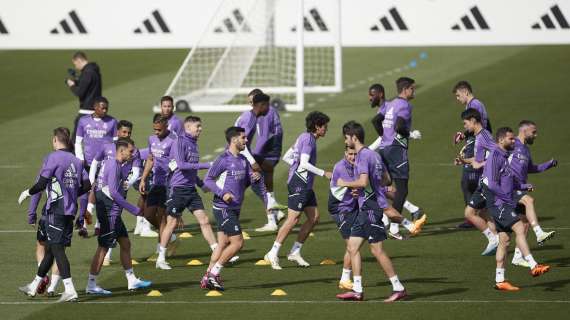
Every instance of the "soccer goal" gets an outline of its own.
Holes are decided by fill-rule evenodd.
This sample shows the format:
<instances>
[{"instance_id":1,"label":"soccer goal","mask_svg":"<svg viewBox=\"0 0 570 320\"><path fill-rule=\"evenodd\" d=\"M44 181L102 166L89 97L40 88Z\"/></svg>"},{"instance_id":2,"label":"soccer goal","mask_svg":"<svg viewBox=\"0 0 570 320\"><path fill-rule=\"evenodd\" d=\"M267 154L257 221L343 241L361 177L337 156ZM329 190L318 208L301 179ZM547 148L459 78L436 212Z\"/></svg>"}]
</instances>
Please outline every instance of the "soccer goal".
<instances>
[{"instance_id":1,"label":"soccer goal","mask_svg":"<svg viewBox=\"0 0 570 320\"><path fill-rule=\"evenodd\" d=\"M304 107L304 93L340 92L342 88L342 65L340 23L340 0L222 0L199 39L186 57L165 93L174 97L177 110L199 112L233 112L246 110L250 108L246 100L246 94L256 87L272 96L272 102L284 107L287 111L302 111Z\"/></svg>"}]
</instances>

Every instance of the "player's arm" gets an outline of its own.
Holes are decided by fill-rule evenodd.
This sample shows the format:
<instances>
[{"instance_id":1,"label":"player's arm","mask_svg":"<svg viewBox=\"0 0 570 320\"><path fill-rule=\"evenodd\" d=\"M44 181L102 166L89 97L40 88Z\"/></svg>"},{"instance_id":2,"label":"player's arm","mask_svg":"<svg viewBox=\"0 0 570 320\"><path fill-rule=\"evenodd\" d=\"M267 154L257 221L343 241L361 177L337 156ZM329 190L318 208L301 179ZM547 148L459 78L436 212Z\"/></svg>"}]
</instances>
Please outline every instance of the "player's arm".
<instances>
[{"instance_id":1,"label":"player's arm","mask_svg":"<svg viewBox=\"0 0 570 320\"><path fill-rule=\"evenodd\" d=\"M97 170L99 165L103 160L105 155L105 153L104 149L100 149L97 153L92 161L90 166L90 170L88 174L89 178L89 180L92 184L95 182Z\"/></svg>"},{"instance_id":2,"label":"player's arm","mask_svg":"<svg viewBox=\"0 0 570 320\"><path fill-rule=\"evenodd\" d=\"M185 160L184 155L185 154L184 150L184 146L181 139L177 139L176 144L174 147L174 157L176 164L177 168L181 170L196 170L209 169L211 166L211 162L201 163L200 162L196 163L192 163Z\"/></svg>"},{"instance_id":3,"label":"player's arm","mask_svg":"<svg viewBox=\"0 0 570 320\"><path fill-rule=\"evenodd\" d=\"M290 147L283 156L282 159L282 160L290 166L292 166L294 162L294 151L292 147Z\"/></svg>"},{"instance_id":4,"label":"player's arm","mask_svg":"<svg viewBox=\"0 0 570 320\"><path fill-rule=\"evenodd\" d=\"M154 165L154 159L153 154L149 152L148 156L145 162L145 164L141 178L140 184L139 187L139 191L142 195L146 193L146 181L151 172Z\"/></svg>"},{"instance_id":5,"label":"player's arm","mask_svg":"<svg viewBox=\"0 0 570 320\"><path fill-rule=\"evenodd\" d=\"M33 225L35 225L37 220L37 213L36 215L37 208L41 199L42 192L35 194L31 197L30 204L28 208L28 224Z\"/></svg>"},{"instance_id":6,"label":"player's arm","mask_svg":"<svg viewBox=\"0 0 570 320\"><path fill-rule=\"evenodd\" d=\"M383 131L383 127L382 123L384 120L384 116L382 113L378 113L372 120L372 123L374 128L378 135L378 137L368 148L375 151L378 150L380 146L382 141Z\"/></svg>"},{"instance_id":7,"label":"player's arm","mask_svg":"<svg viewBox=\"0 0 570 320\"><path fill-rule=\"evenodd\" d=\"M140 214L140 208L131 204L123 197L121 189L121 172L119 166L111 166L108 179L108 185L110 193L111 198L121 207L125 209L131 213L136 216Z\"/></svg>"},{"instance_id":8,"label":"player's arm","mask_svg":"<svg viewBox=\"0 0 570 320\"><path fill-rule=\"evenodd\" d=\"M127 182L129 189L139 178L141 173L142 161L140 157L140 154L137 148L136 154L133 160L132 159L132 164L131 173Z\"/></svg>"},{"instance_id":9,"label":"player's arm","mask_svg":"<svg viewBox=\"0 0 570 320\"><path fill-rule=\"evenodd\" d=\"M341 187L356 188L364 188L368 185L369 179L369 177L367 173L361 173L358 178L357 180L351 181L345 181L342 179L338 179L337 181L337 185Z\"/></svg>"},{"instance_id":10,"label":"player's arm","mask_svg":"<svg viewBox=\"0 0 570 320\"><path fill-rule=\"evenodd\" d=\"M487 186L494 194L499 195L503 193L501 189L501 183L500 179L501 177L500 166L500 162L498 159L498 154L495 156L491 156L487 161L487 166L485 170L490 173L485 175L487 179Z\"/></svg>"},{"instance_id":11,"label":"player's arm","mask_svg":"<svg viewBox=\"0 0 570 320\"><path fill-rule=\"evenodd\" d=\"M320 176L324 176L328 173L330 175L326 177L329 178L331 173L319 168L313 165L309 162L310 158L310 155L306 153L301 153L300 157L300 161L299 168L303 170L306 170L316 175Z\"/></svg>"},{"instance_id":12,"label":"player's arm","mask_svg":"<svg viewBox=\"0 0 570 320\"><path fill-rule=\"evenodd\" d=\"M75 152L75 156L81 160L84 161L83 143L82 143L84 135L84 132L82 119L80 119L77 128L74 147Z\"/></svg>"},{"instance_id":13,"label":"player's arm","mask_svg":"<svg viewBox=\"0 0 570 320\"><path fill-rule=\"evenodd\" d=\"M529 158L528 171L530 173L538 173L543 172L553 167L557 166L557 160L553 159L550 160L546 162L539 164L538 165L533 163L532 158Z\"/></svg>"},{"instance_id":14,"label":"player's arm","mask_svg":"<svg viewBox=\"0 0 570 320\"><path fill-rule=\"evenodd\" d=\"M74 93L73 94L80 98L86 97L85 96L93 79L93 73L90 71L85 71L87 72L82 73L80 81L78 81L74 82L74 85L70 86L70 90Z\"/></svg>"},{"instance_id":15,"label":"player's arm","mask_svg":"<svg viewBox=\"0 0 570 320\"><path fill-rule=\"evenodd\" d=\"M217 196L221 198L224 196L223 190L216 184L216 181L219 176L224 170L224 162L222 157L218 157L214 162L210 169L208 170L204 179L204 185L210 190Z\"/></svg>"}]
</instances>

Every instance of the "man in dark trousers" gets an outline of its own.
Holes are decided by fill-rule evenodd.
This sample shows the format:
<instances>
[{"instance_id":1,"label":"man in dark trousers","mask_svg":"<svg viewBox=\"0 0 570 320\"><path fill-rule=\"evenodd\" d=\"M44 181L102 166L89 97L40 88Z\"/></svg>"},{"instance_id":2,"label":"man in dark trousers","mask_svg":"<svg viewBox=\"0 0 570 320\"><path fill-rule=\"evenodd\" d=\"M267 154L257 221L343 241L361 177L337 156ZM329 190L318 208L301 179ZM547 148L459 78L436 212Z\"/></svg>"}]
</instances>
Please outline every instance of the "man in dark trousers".
<instances>
[{"instance_id":1,"label":"man in dark trousers","mask_svg":"<svg viewBox=\"0 0 570 320\"><path fill-rule=\"evenodd\" d=\"M79 98L79 112L74 121L74 129L71 137L74 139L79 118L85 115L93 113L93 103L95 98L102 96L102 80L99 66L93 62L89 62L85 52L78 51L73 55L72 60L74 66L80 73L79 78L70 78L66 79L66 83L74 95Z\"/></svg>"}]
</instances>

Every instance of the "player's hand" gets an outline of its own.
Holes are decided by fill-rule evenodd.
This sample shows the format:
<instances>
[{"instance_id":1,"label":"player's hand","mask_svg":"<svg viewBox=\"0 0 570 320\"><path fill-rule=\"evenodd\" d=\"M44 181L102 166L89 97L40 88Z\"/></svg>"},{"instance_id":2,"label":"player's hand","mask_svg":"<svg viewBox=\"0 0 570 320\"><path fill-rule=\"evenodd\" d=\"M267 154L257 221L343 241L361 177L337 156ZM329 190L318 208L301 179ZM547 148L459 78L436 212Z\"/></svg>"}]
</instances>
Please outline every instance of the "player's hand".
<instances>
[{"instance_id":1,"label":"player's hand","mask_svg":"<svg viewBox=\"0 0 570 320\"><path fill-rule=\"evenodd\" d=\"M453 141L454 145L458 144L460 142L465 139L465 136L463 132L456 132L454 135Z\"/></svg>"},{"instance_id":2,"label":"player's hand","mask_svg":"<svg viewBox=\"0 0 570 320\"><path fill-rule=\"evenodd\" d=\"M251 165L253 170L253 171L257 172L261 172L262 170L260 165L257 162Z\"/></svg>"},{"instance_id":3,"label":"player's hand","mask_svg":"<svg viewBox=\"0 0 570 320\"><path fill-rule=\"evenodd\" d=\"M346 182L341 178L340 177L337 181L337 186L342 187L346 187Z\"/></svg>"},{"instance_id":4,"label":"player's hand","mask_svg":"<svg viewBox=\"0 0 570 320\"><path fill-rule=\"evenodd\" d=\"M251 178L252 176L253 181L259 181L261 178L261 174L262 173L258 172L255 171L251 173Z\"/></svg>"},{"instance_id":5,"label":"player's hand","mask_svg":"<svg viewBox=\"0 0 570 320\"><path fill-rule=\"evenodd\" d=\"M234 196L230 193L228 192L223 195L222 200L227 203L230 203L232 200L233 202Z\"/></svg>"},{"instance_id":6,"label":"player's hand","mask_svg":"<svg viewBox=\"0 0 570 320\"><path fill-rule=\"evenodd\" d=\"M67 79L66 82L66 83L68 86L69 87L75 86L75 81L71 79Z\"/></svg>"},{"instance_id":7,"label":"player's hand","mask_svg":"<svg viewBox=\"0 0 570 320\"><path fill-rule=\"evenodd\" d=\"M329 172L325 171L324 175L327 179L331 180L332 178L332 172Z\"/></svg>"},{"instance_id":8,"label":"player's hand","mask_svg":"<svg viewBox=\"0 0 570 320\"><path fill-rule=\"evenodd\" d=\"M27 189L23 191L20 195L18 199L18 204L21 205L24 200L29 197L30 197L29 190Z\"/></svg>"},{"instance_id":9,"label":"player's hand","mask_svg":"<svg viewBox=\"0 0 570 320\"><path fill-rule=\"evenodd\" d=\"M147 194L146 193L146 184L144 179L141 179L140 183L139 184L139 193L143 195Z\"/></svg>"},{"instance_id":10,"label":"player's hand","mask_svg":"<svg viewBox=\"0 0 570 320\"><path fill-rule=\"evenodd\" d=\"M422 137L421 132L418 130L414 130L410 132L410 137L411 139L420 140Z\"/></svg>"}]
</instances>

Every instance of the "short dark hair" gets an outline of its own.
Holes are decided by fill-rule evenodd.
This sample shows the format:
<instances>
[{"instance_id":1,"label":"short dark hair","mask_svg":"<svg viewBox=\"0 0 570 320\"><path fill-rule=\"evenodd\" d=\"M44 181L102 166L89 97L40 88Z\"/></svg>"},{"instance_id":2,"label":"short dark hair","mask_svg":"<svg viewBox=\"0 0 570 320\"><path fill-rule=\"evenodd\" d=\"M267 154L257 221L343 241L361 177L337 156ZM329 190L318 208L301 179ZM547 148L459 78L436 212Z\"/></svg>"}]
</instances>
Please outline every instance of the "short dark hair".
<instances>
[{"instance_id":1,"label":"short dark hair","mask_svg":"<svg viewBox=\"0 0 570 320\"><path fill-rule=\"evenodd\" d=\"M415 82L415 80L411 78L407 77L401 77L396 80L396 85L398 94L402 92L403 90L408 88L414 84Z\"/></svg>"},{"instance_id":2,"label":"short dark hair","mask_svg":"<svg viewBox=\"0 0 570 320\"><path fill-rule=\"evenodd\" d=\"M133 140L132 139L127 137L122 137L124 138L120 138L115 142L116 146L116 150L118 150L121 148L128 148L129 145L135 145Z\"/></svg>"},{"instance_id":3,"label":"short dark hair","mask_svg":"<svg viewBox=\"0 0 570 320\"><path fill-rule=\"evenodd\" d=\"M365 132L363 126L359 123L353 120L349 121L343 125L343 135L350 136L350 137L355 136L362 143L364 143L365 136Z\"/></svg>"},{"instance_id":4,"label":"short dark hair","mask_svg":"<svg viewBox=\"0 0 570 320\"><path fill-rule=\"evenodd\" d=\"M225 131L225 136L227 143L231 143L230 142L233 137L239 137L242 132L245 133L245 128L233 126L228 128Z\"/></svg>"},{"instance_id":5,"label":"short dark hair","mask_svg":"<svg viewBox=\"0 0 570 320\"><path fill-rule=\"evenodd\" d=\"M330 122L330 118L325 114L321 112L317 111L312 111L307 115L305 119L307 132L311 132L312 133L316 131L316 127L318 126L322 126L329 123Z\"/></svg>"},{"instance_id":6,"label":"short dark hair","mask_svg":"<svg viewBox=\"0 0 570 320\"><path fill-rule=\"evenodd\" d=\"M130 128L132 130L133 128L133 123L127 120L120 120L117 125L117 129L124 127Z\"/></svg>"},{"instance_id":7,"label":"short dark hair","mask_svg":"<svg viewBox=\"0 0 570 320\"><path fill-rule=\"evenodd\" d=\"M261 89L257 88L256 88L252 90L248 93L247 97L248 96L254 96L259 94L263 94L263 91Z\"/></svg>"},{"instance_id":8,"label":"short dark hair","mask_svg":"<svg viewBox=\"0 0 570 320\"><path fill-rule=\"evenodd\" d=\"M161 97L160 102L160 104L163 104L161 103L165 101L169 101L173 103L174 103L174 99L170 96L166 95L166 96Z\"/></svg>"},{"instance_id":9,"label":"short dark hair","mask_svg":"<svg viewBox=\"0 0 570 320\"><path fill-rule=\"evenodd\" d=\"M254 94L252 101L253 104L261 103L265 102L269 102L270 100L270 96L264 93L259 93L255 95Z\"/></svg>"},{"instance_id":10,"label":"short dark hair","mask_svg":"<svg viewBox=\"0 0 570 320\"><path fill-rule=\"evenodd\" d=\"M72 57L73 60L80 59L85 60L87 61L88 59L86 54L82 51L78 51L74 53Z\"/></svg>"},{"instance_id":11,"label":"short dark hair","mask_svg":"<svg viewBox=\"0 0 570 320\"><path fill-rule=\"evenodd\" d=\"M481 114L476 109L471 108L464 110L461 114L461 118L464 120L469 120L474 119L476 122L481 123Z\"/></svg>"},{"instance_id":12,"label":"short dark hair","mask_svg":"<svg viewBox=\"0 0 570 320\"><path fill-rule=\"evenodd\" d=\"M497 142L501 139L505 138L508 132L509 133L513 133L513 130L509 127L502 127L498 129L495 135L495 139Z\"/></svg>"},{"instance_id":13,"label":"short dark hair","mask_svg":"<svg viewBox=\"0 0 570 320\"><path fill-rule=\"evenodd\" d=\"M53 130L53 135L56 139L58 141L63 144L69 149L72 145L71 140L71 136L70 131L68 128L64 127L58 127Z\"/></svg>"},{"instance_id":14,"label":"short dark hair","mask_svg":"<svg viewBox=\"0 0 570 320\"><path fill-rule=\"evenodd\" d=\"M168 122L168 118L165 117L160 114L154 114L153 119L153 124L162 123L167 124Z\"/></svg>"},{"instance_id":15,"label":"short dark hair","mask_svg":"<svg viewBox=\"0 0 570 320\"><path fill-rule=\"evenodd\" d=\"M191 122L201 122L201 118L196 116L194 116L190 115L192 116L187 116L184 121L184 123Z\"/></svg>"},{"instance_id":16,"label":"short dark hair","mask_svg":"<svg viewBox=\"0 0 570 320\"><path fill-rule=\"evenodd\" d=\"M468 82L464 80L457 82L453 88L452 93L456 93L459 90L466 90L470 93L472 93L473 92L472 87L469 82Z\"/></svg>"},{"instance_id":17,"label":"short dark hair","mask_svg":"<svg viewBox=\"0 0 570 320\"><path fill-rule=\"evenodd\" d=\"M106 98L102 96L98 96L100 97L96 97L93 101L93 106L94 106L100 103L104 103L108 105L109 103L107 99L108 98Z\"/></svg>"},{"instance_id":18,"label":"short dark hair","mask_svg":"<svg viewBox=\"0 0 570 320\"><path fill-rule=\"evenodd\" d=\"M384 86L378 83L374 83L376 84L372 84L369 88L369 91L375 90L379 92L385 93L385 91Z\"/></svg>"},{"instance_id":19,"label":"short dark hair","mask_svg":"<svg viewBox=\"0 0 570 320\"><path fill-rule=\"evenodd\" d=\"M530 120L521 120L519 123L519 128L523 127L524 126L536 126L536 123L534 121Z\"/></svg>"}]
</instances>

